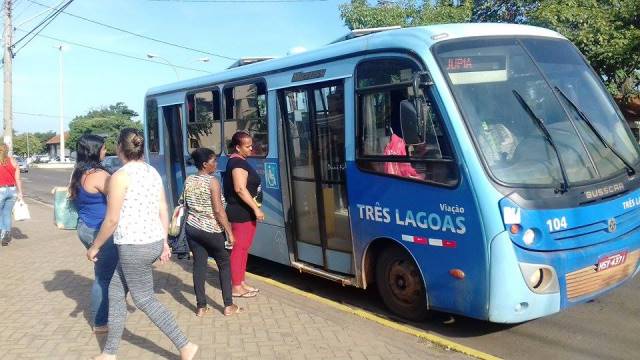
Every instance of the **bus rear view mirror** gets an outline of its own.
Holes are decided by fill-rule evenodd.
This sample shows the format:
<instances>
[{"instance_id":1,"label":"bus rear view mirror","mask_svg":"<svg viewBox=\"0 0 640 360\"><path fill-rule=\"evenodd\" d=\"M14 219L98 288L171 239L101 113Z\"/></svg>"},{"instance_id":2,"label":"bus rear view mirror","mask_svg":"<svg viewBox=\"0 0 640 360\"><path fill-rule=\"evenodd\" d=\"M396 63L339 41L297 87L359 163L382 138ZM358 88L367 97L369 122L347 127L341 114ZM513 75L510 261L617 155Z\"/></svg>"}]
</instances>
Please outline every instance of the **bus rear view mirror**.
<instances>
[{"instance_id":1,"label":"bus rear view mirror","mask_svg":"<svg viewBox=\"0 0 640 360\"><path fill-rule=\"evenodd\" d=\"M419 130L420 126L417 111L413 103L408 100L402 100L400 103L400 120L403 139L407 145L415 145L420 144L424 141L421 135L423 132Z\"/></svg>"}]
</instances>

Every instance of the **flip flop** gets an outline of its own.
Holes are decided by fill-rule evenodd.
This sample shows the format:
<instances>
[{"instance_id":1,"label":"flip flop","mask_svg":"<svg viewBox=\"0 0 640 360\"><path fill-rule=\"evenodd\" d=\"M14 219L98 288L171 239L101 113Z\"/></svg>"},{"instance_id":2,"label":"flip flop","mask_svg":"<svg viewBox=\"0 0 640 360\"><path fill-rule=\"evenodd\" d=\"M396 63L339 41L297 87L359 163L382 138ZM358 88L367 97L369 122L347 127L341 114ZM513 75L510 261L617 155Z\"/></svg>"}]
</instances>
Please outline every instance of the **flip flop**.
<instances>
[{"instance_id":1,"label":"flip flop","mask_svg":"<svg viewBox=\"0 0 640 360\"><path fill-rule=\"evenodd\" d=\"M260 293L260 289L250 286L243 286L244 289L250 292Z\"/></svg>"},{"instance_id":2,"label":"flip flop","mask_svg":"<svg viewBox=\"0 0 640 360\"><path fill-rule=\"evenodd\" d=\"M232 294L232 297L245 298L251 298L257 296L257 292L251 291L246 291L245 293L239 294Z\"/></svg>"},{"instance_id":3,"label":"flip flop","mask_svg":"<svg viewBox=\"0 0 640 360\"><path fill-rule=\"evenodd\" d=\"M226 310L223 313L224 316L230 316L236 314L242 313L244 312L244 308L242 308L234 304L235 305L235 309L232 311L227 313Z\"/></svg>"}]
</instances>

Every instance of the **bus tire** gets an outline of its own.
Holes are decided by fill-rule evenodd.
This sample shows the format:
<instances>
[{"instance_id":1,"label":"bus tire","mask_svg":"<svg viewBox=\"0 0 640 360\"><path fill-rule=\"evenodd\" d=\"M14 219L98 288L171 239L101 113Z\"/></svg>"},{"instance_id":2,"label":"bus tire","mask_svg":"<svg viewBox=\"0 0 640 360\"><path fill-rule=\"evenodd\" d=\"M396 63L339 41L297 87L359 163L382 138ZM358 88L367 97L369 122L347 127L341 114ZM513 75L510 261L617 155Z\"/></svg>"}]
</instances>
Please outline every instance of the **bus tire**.
<instances>
[{"instance_id":1,"label":"bus tire","mask_svg":"<svg viewBox=\"0 0 640 360\"><path fill-rule=\"evenodd\" d=\"M382 250L380 255L376 264L376 280L379 293L386 306L394 313L406 319L414 321L422 321L428 316L427 295L423 279L417 266L413 260L404 249L394 246Z\"/></svg>"}]
</instances>

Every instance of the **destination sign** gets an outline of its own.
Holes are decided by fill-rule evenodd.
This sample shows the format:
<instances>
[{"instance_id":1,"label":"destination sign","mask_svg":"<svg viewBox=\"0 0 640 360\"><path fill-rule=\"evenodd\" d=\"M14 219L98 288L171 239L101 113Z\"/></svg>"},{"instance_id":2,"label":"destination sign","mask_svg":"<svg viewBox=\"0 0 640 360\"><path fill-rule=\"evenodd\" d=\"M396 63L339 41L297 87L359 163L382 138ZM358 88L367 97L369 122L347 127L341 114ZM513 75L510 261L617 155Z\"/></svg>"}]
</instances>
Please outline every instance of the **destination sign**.
<instances>
[{"instance_id":1,"label":"destination sign","mask_svg":"<svg viewBox=\"0 0 640 360\"><path fill-rule=\"evenodd\" d=\"M489 71L504 70L506 69L506 56L473 56L451 57L445 58L443 59L446 66L446 71L450 73L467 72Z\"/></svg>"}]
</instances>

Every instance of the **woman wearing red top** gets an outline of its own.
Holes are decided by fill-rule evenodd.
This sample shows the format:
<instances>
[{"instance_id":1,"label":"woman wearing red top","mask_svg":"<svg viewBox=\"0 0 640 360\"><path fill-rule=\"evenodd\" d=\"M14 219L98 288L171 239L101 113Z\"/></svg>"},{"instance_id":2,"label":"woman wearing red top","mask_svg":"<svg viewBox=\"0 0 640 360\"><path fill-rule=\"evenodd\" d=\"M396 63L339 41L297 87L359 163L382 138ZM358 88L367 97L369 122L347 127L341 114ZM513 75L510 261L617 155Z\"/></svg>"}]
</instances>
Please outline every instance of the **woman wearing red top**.
<instances>
[{"instance_id":1,"label":"woman wearing red top","mask_svg":"<svg viewBox=\"0 0 640 360\"><path fill-rule=\"evenodd\" d=\"M8 147L4 144L0 144L0 213L1 217L0 224L0 237L2 246L7 246L11 240L12 216L12 211L15 203L18 198L22 198L22 187L19 168L16 162L9 154Z\"/></svg>"}]
</instances>

